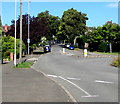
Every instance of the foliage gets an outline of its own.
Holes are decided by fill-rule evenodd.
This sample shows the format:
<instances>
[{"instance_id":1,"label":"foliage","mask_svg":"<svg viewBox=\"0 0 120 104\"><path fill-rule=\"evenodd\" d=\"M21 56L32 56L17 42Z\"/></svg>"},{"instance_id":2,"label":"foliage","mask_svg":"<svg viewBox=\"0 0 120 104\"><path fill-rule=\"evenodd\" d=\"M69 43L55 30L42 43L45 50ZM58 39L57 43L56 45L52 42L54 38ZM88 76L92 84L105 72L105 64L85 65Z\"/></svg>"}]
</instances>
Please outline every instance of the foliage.
<instances>
[{"instance_id":1,"label":"foliage","mask_svg":"<svg viewBox=\"0 0 120 104\"><path fill-rule=\"evenodd\" d=\"M88 20L88 17L87 19L86 14L79 12L76 10L72 8L70 9L69 9L66 11L64 11L61 21L61 23L59 27L59 31L58 35L61 35L62 38L63 36L65 41L65 39L67 40L72 43L73 43L73 41L76 35L77 36L83 35L87 28L86 27L86 20Z\"/></svg>"},{"instance_id":2,"label":"foliage","mask_svg":"<svg viewBox=\"0 0 120 104\"><path fill-rule=\"evenodd\" d=\"M41 37L45 36L46 32L47 34L48 28L47 23L45 19L41 17L42 18L38 18L33 16L34 17L30 17L30 45L38 43L40 41ZM23 41L27 47L28 32L28 14L26 14L22 16L23 20L22 18L22 32L23 30L22 37ZM11 30L8 31L7 35L14 36L15 25L15 21L14 20L12 21ZM17 22L17 38L21 37L20 36L19 33L20 35L20 16L16 22Z\"/></svg>"},{"instance_id":3,"label":"foliage","mask_svg":"<svg viewBox=\"0 0 120 104\"><path fill-rule=\"evenodd\" d=\"M116 67L120 67L120 57L118 57L114 59L112 63L112 65Z\"/></svg>"},{"instance_id":4,"label":"foliage","mask_svg":"<svg viewBox=\"0 0 120 104\"><path fill-rule=\"evenodd\" d=\"M41 39L41 43L39 43L43 46L48 45L48 41L46 37L42 37Z\"/></svg>"},{"instance_id":5,"label":"foliage","mask_svg":"<svg viewBox=\"0 0 120 104\"><path fill-rule=\"evenodd\" d=\"M104 44L108 44L113 43L119 44L120 43L119 39L120 41L120 26L116 24L106 24L101 27L93 28L92 27L92 31L90 31L86 32L86 34L82 36L82 38L84 42L88 42L90 45L89 44L90 48L89 46L90 50L91 50L95 51L99 49L101 51L107 51L109 50L107 45ZM91 28L87 29L90 30L90 29Z\"/></svg>"},{"instance_id":6,"label":"foliage","mask_svg":"<svg viewBox=\"0 0 120 104\"><path fill-rule=\"evenodd\" d=\"M109 49L108 44L107 42L101 42L98 48L99 51L102 52L108 52Z\"/></svg>"},{"instance_id":7,"label":"foliage","mask_svg":"<svg viewBox=\"0 0 120 104\"><path fill-rule=\"evenodd\" d=\"M1 41L2 45L2 54L3 58L7 57L8 56L10 52L14 53L14 37L10 36L4 37L2 35L2 41L1 39L2 43ZM18 38L16 41L16 53L18 56L19 52L19 44L20 40ZM23 50L25 50L25 45L24 42L22 48L23 46Z\"/></svg>"},{"instance_id":8,"label":"foliage","mask_svg":"<svg viewBox=\"0 0 120 104\"><path fill-rule=\"evenodd\" d=\"M44 18L46 21L48 26L48 30L45 36L47 39L47 40L51 40L53 38L53 34L55 37L58 31L58 29L60 22L59 18L60 19L58 16L54 16L48 13L50 12L46 10L45 12L38 13L37 17L40 18Z\"/></svg>"}]
</instances>

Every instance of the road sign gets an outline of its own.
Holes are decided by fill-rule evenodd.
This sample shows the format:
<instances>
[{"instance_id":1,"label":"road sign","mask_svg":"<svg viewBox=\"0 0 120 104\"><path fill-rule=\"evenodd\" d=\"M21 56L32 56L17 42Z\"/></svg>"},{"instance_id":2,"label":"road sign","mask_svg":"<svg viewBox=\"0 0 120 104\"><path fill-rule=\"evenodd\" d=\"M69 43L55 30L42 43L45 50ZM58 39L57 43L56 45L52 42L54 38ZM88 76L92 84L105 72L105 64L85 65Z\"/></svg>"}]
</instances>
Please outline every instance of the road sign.
<instances>
[{"instance_id":1,"label":"road sign","mask_svg":"<svg viewBox=\"0 0 120 104\"><path fill-rule=\"evenodd\" d=\"M30 43L30 39L27 39L27 43Z\"/></svg>"}]
</instances>

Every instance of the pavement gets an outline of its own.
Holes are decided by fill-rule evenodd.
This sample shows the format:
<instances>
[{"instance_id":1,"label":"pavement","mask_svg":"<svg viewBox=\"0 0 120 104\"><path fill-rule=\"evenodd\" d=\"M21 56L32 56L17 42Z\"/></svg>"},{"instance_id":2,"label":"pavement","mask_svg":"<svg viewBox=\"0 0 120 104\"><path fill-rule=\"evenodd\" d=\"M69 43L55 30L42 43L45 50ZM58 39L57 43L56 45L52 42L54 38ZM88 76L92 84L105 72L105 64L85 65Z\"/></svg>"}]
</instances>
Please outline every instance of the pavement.
<instances>
[{"instance_id":1,"label":"pavement","mask_svg":"<svg viewBox=\"0 0 120 104\"><path fill-rule=\"evenodd\" d=\"M45 76L40 72L38 72L34 70L31 68L27 69L23 69L13 68L13 62L8 62L10 63L3 64L2 67L2 102L72 102L71 98L70 97L65 91L62 87L52 80ZM30 55L27 61L36 61L39 56L40 55L32 55L31 57ZM38 69L40 70L39 67Z\"/></svg>"}]
</instances>

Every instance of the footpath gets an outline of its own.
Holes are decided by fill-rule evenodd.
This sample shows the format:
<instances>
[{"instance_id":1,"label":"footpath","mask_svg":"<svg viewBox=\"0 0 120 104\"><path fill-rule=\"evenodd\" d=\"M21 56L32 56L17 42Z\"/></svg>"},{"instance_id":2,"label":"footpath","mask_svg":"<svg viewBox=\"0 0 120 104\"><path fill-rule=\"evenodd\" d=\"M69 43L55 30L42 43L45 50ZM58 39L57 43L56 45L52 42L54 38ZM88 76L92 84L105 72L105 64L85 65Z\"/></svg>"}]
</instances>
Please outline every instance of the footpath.
<instances>
[{"instance_id":1,"label":"footpath","mask_svg":"<svg viewBox=\"0 0 120 104\"><path fill-rule=\"evenodd\" d=\"M27 69L22 69L14 68L13 66L13 62L8 62L10 63L3 64L2 67L2 102L72 102L70 98L67 94L58 84L46 77L41 73L36 71L31 68ZM36 55L35 56L31 56L33 57L28 60L30 61L36 61L34 60L40 56Z\"/></svg>"}]
</instances>

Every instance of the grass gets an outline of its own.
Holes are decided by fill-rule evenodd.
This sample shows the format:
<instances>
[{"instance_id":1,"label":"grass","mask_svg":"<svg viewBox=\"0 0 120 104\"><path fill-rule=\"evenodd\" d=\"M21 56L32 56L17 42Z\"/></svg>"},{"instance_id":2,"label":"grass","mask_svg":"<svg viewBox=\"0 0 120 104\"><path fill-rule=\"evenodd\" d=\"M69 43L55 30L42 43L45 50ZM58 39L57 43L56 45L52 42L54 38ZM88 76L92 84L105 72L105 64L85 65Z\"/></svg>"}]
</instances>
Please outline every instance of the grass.
<instances>
[{"instance_id":1,"label":"grass","mask_svg":"<svg viewBox=\"0 0 120 104\"><path fill-rule=\"evenodd\" d=\"M73 49L76 51L77 51L81 50L78 48Z\"/></svg>"},{"instance_id":2,"label":"grass","mask_svg":"<svg viewBox=\"0 0 120 104\"><path fill-rule=\"evenodd\" d=\"M118 57L114 59L111 65L115 66L116 67L120 67L120 57Z\"/></svg>"},{"instance_id":3,"label":"grass","mask_svg":"<svg viewBox=\"0 0 120 104\"><path fill-rule=\"evenodd\" d=\"M20 64L17 64L16 68L30 68L33 64L33 62L24 62Z\"/></svg>"},{"instance_id":4,"label":"grass","mask_svg":"<svg viewBox=\"0 0 120 104\"><path fill-rule=\"evenodd\" d=\"M100 54L113 55L119 55L120 53L120 52L115 52L109 53L111 52L94 52Z\"/></svg>"}]
</instances>

